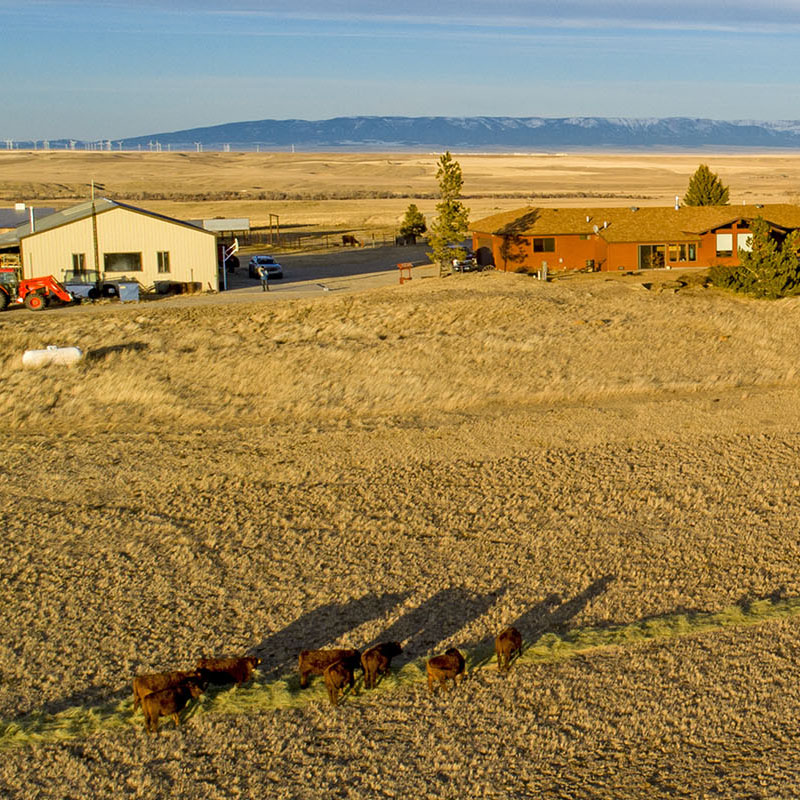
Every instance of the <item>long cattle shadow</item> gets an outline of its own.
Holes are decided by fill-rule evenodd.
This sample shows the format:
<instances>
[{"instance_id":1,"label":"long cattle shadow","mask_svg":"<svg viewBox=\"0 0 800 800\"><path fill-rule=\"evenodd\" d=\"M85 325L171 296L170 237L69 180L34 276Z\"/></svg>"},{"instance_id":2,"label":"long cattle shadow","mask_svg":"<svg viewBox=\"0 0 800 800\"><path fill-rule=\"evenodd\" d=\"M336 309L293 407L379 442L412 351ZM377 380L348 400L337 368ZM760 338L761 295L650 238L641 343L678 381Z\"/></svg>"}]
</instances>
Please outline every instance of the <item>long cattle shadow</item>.
<instances>
[{"instance_id":1,"label":"long cattle shadow","mask_svg":"<svg viewBox=\"0 0 800 800\"><path fill-rule=\"evenodd\" d=\"M379 641L400 641L404 649L402 657L396 659L397 663L406 663L424 654L459 631L473 620L483 615L506 592L504 588L481 595L476 595L459 587L451 587L437 592L431 597L399 619L380 635Z\"/></svg>"},{"instance_id":2,"label":"long cattle shadow","mask_svg":"<svg viewBox=\"0 0 800 800\"><path fill-rule=\"evenodd\" d=\"M524 639L534 642L545 633L564 633L569 622L587 607L589 603L607 591L608 587L615 579L614 575L609 574L596 580L571 600L561 603L556 595L552 595L530 610L524 613L512 624L520 630Z\"/></svg>"},{"instance_id":3,"label":"long cattle shadow","mask_svg":"<svg viewBox=\"0 0 800 800\"><path fill-rule=\"evenodd\" d=\"M592 582L588 587L573 598L564 602L558 594L553 593L509 623L518 629L526 642L535 643L544 633L562 633L567 629L569 622L588 606L588 604L605 592L616 577L609 574ZM475 654L477 664L486 663L494 654L494 637L498 631L477 642L470 643L469 647Z\"/></svg>"},{"instance_id":4,"label":"long cattle shadow","mask_svg":"<svg viewBox=\"0 0 800 800\"><path fill-rule=\"evenodd\" d=\"M46 702L37 711L47 714L56 714L71 708L112 703L118 703L132 697L130 686L124 688L114 689L107 686L94 685L74 692L67 696ZM17 716L25 716L26 712Z\"/></svg>"},{"instance_id":5,"label":"long cattle shadow","mask_svg":"<svg viewBox=\"0 0 800 800\"><path fill-rule=\"evenodd\" d=\"M335 640L369 620L381 617L408 597L412 592L407 591L398 593L370 594L348 602L324 604L301 616L284 628L268 636L259 644L251 649L252 653L262 658L260 670L264 677L272 677L296 666L297 656L302 649L318 649L329 646ZM350 642L347 646L360 648L361 642Z\"/></svg>"},{"instance_id":6,"label":"long cattle shadow","mask_svg":"<svg viewBox=\"0 0 800 800\"><path fill-rule=\"evenodd\" d=\"M304 615L284 629L268 637L251 651L264 657L263 670L281 670L289 664L294 668L297 652L304 647L321 647L367 620L377 618L408 598L411 591L366 596L350 602L326 604ZM471 620L482 616L507 590L474 595L458 587L440 591L398 620L379 636L379 640L400 640L406 645L402 661L417 659L433 646L455 634ZM592 583L573 598L564 602L553 593L509 623L520 629L525 641L534 644L545 633L565 633L573 619L595 599L604 593L615 579L615 575L606 575ZM88 707L114 703L131 698L130 688L114 688L94 685L46 703L34 712L27 711L11 716L11 720L26 719L29 715L54 714L75 706ZM735 605L748 613L755 603L768 601L772 604L793 604L800 599L790 594L784 585L771 592L757 595L749 593L742 596ZM493 654L493 634L480 642L459 642L457 646L468 651L472 657L472 668L486 663ZM676 615L712 615L708 611L679 607L664 613L627 622L606 623L610 626L630 626L649 621L668 621ZM683 626L677 636L693 631ZM762 619L773 619L777 615L763 614ZM368 646L362 642L352 642L356 646ZM707 624L696 630L708 630ZM796 618L796 609L790 615ZM734 621L726 624L741 624Z\"/></svg>"}]
</instances>

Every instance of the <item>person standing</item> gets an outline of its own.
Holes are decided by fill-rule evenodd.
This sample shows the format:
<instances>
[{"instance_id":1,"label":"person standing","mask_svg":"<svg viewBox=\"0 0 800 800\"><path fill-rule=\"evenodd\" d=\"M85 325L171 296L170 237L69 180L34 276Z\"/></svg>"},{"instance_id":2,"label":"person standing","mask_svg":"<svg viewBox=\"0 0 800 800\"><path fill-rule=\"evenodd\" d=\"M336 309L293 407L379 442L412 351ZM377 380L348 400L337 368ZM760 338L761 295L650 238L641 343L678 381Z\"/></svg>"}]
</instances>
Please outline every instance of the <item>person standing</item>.
<instances>
[{"instance_id":1,"label":"person standing","mask_svg":"<svg viewBox=\"0 0 800 800\"><path fill-rule=\"evenodd\" d=\"M266 265L261 265L259 268L259 272L261 283L262 291L269 291L269 274L268 269Z\"/></svg>"}]
</instances>

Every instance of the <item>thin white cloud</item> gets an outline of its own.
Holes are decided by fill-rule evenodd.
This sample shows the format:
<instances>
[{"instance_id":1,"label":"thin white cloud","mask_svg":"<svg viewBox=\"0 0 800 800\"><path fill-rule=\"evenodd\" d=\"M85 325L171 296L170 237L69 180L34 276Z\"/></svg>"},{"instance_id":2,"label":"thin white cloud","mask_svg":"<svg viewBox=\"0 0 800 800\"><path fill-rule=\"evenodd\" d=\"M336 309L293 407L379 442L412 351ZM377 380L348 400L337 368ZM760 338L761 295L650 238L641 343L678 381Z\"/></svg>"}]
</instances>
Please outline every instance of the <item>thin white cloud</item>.
<instances>
[{"instance_id":1,"label":"thin white cloud","mask_svg":"<svg viewBox=\"0 0 800 800\"><path fill-rule=\"evenodd\" d=\"M135 6L173 14L212 15L231 18L246 16L288 21L333 23L455 26L462 25L489 28L538 27L595 28L599 26L639 30L694 31L777 34L800 28L800 2L796 0L771 0L767 4L745 0L608 0L504 0L502 5L486 0L439 0L433 11L429 0L407 0L402 5L372 0L298 0L290 4L249 0L171 0L138 0ZM124 0L89 0L80 4L73 0L27 0L25 7L44 11L74 8L77 13L85 13L91 9L135 12L136 8ZM0 9L20 11L20 5L14 0L0 0Z\"/></svg>"},{"instance_id":2,"label":"thin white cloud","mask_svg":"<svg viewBox=\"0 0 800 800\"><path fill-rule=\"evenodd\" d=\"M530 20L496 16L490 21L473 18L462 18L457 21L450 17L428 16L423 19L418 16L366 17L353 13L349 15L318 15L225 10L205 12L218 17L306 22L331 23L387 24L411 26L406 35L418 35L418 31L427 28L438 38L445 38L450 34L454 39L462 35L463 30L484 31L487 37L530 37L536 35L533 31L540 31L543 37L546 31L609 31L616 30L640 32L732 34L741 36L752 35L791 35L800 31L800 14L795 22L784 21L771 23L760 20L746 26L733 22L690 20L683 21L620 19L597 17L566 19L545 18ZM274 30L240 30L239 35L277 35L282 32L288 35L308 35L308 31L279 32ZM373 38L376 34L375 28L364 27L361 31L351 30L335 34L355 38ZM400 38L401 32L396 30L393 34L387 30L386 35Z\"/></svg>"},{"instance_id":3,"label":"thin white cloud","mask_svg":"<svg viewBox=\"0 0 800 800\"><path fill-rule=\"evenodd\" d=\"M600 4L594 0L558 0L505 2L501 5L483 0L440 0L433 11L429 3L416 0L404 3L399 13L397 4L366 2L359 0L352 2L319 2L315 0L304 0L287 10L284 4L269 9L259 4L236 2L229 6L222 6L214 2L204 2L195 9L225 14L237 13L264 14L286 18L327 21L346 20L400 24L449 26L461 24L488 27L538 26L557 27L617 27L639 29L715 31L747 31L779 32L789 25L800 25L800 4L796 2L772 2L767 6L747 0L714 0L703 2L684 0L666 3L660 0L617 0Z\"/></svg>"}]
</instances>

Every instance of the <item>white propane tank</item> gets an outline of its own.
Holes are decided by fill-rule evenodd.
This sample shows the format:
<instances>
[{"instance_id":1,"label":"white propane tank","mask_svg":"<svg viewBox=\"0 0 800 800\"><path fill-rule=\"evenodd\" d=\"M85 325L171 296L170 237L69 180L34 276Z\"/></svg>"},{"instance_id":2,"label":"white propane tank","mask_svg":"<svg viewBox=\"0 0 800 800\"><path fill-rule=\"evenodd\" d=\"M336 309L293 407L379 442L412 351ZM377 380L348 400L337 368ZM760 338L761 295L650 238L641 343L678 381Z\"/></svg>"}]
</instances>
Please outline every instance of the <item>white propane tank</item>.
<instances>
[{"instance_id":1,"label":"white propane tank","mask_svg":"<svg viewBox=\"0 0 800 800\"><path fill-rule=\"evenodd\" d=\"M22 360L22 365L30 367L35 367L47 365L71 365L80 361L83 357L83 352L77 346L62 347L51 345L44 349L27 350L23 353Z\"/></svg>"}]
</instances>

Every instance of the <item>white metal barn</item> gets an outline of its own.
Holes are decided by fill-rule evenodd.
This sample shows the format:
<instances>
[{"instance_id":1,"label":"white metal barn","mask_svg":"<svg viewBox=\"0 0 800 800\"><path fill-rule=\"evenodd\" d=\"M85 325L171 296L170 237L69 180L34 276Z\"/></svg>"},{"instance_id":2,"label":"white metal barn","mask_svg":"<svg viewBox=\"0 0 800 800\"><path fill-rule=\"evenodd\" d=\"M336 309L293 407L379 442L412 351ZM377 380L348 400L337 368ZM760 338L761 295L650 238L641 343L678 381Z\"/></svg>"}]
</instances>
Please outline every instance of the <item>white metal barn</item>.
<instances>
[{"instance_id":1,"label":"white metal barn","mask_svg":"<svg viewBox=\"0 0 800 800\"><path fill-rule=\"evenodd\" d=\"M99 271L102 280L135 281L147 289L162 282L201 284L204 290L217 289L217 255L215 234L188 223L119 202L101 198L94 203L87 201L34 221L33 231L29 223L0 236L0 250L18 249L24 278L52 275L60 280L95 280Z\"/></svg>"}]
</instances>

